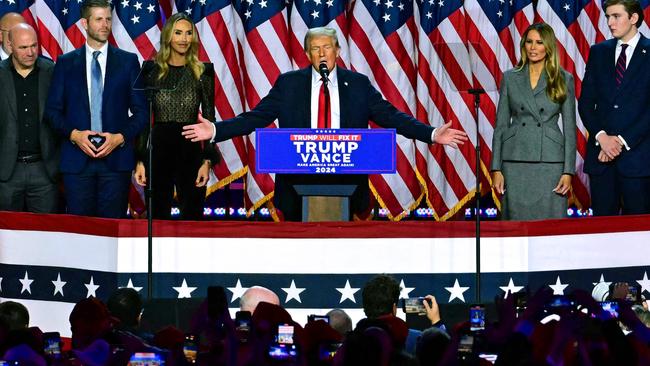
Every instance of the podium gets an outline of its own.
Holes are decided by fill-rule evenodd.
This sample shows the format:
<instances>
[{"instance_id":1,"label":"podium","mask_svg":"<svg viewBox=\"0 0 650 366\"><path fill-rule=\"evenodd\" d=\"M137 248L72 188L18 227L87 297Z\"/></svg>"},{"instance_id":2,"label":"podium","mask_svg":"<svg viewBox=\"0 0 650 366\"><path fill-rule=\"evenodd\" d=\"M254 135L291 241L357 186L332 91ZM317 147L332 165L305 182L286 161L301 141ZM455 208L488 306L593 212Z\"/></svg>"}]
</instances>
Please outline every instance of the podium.
<instances>
[{"instance_id":1,"label":"podium","mask_svg":"<svg viewBox=\"0 0 650 366\"><path fill-rule=\"evenodd\" d=\"M298 177L302 178L289 183L299 198L297 203L302 205L300 219L304 222L333 221L349 221L351 217L351 199L362 183L367 187L367 174L396 173L396 142L394 129L295 129L279 128L277 129L256 129L256 172Z\"/></svg>"},{"instance_id":2,"label":"podium","mask_svg":"<svg viewBox=\"0 0 650 366\"><path fill-rule=\"evenodd\" d=\"M351 217L350 210L350 201L351 197L357 189L357 185L350 184L348 185L314 185L298 184L293 187L301 198L302 204L302 222L339 221L350 221Z\"/></svg>"}]
</instances>

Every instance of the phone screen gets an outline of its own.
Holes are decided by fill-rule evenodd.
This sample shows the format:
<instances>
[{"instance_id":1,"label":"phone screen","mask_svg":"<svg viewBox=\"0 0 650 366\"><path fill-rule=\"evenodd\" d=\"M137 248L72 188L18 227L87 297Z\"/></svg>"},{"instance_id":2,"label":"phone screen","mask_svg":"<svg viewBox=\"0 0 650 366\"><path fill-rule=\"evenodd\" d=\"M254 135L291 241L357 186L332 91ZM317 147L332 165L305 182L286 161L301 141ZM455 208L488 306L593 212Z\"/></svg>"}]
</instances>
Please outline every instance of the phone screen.
<instances>
[{"instance_id":1,"label":"phone screen","mask_svg":"<svg viewBox=\"0 0 650 366\"><path fill-rule=\"evenodd\" d=\"M618 318L618 312L619 308L618 307L618 303L614 301L603 301L605 302L600 302L601 307L604 311L608 312L611 317L614 318Z\"/></svg>"},{"instance_id":2,"label":"phone screen","mask_svg":"<svg viewBox=\"0 0 650 366\"><path fill-rule=\"evenodd\" d=\"M193 334L186 334L185 337L183 347L183 352L186 359L190 363L195 363L196 361L198 349L196 336Z\"/></svg>"},{"instance_id":3,"label":"phone screen","mask_svg":"<svg viewBox=\"0 0 650 366\"><path fill-rule=\"evenodd\" d=\"M286 344L274 343L269 348L268 354L272 359L279 360L295 360L298 354L296 345L292 344Z\"/></svg>"},{"instance_id":4,"label":"phone screen","mask_svg":"<svg viewBox=\"0 0 650 366\"><path fill-rule=\"evenodd\" d=\"M278 360L293 360L297 359L298 353L297 347L294 343L294 325L282 324L284 325L278 325L276 341L269 346L268 354L271 359Z\"/></svg>"},{"instance_id":5,"label":"phone screen","mask_svg":"<svg viewBox=\"0 0 650 366\"><path fill-rule=\"evenodd\" d=\"M149 352L143 353L138 352L131 357L129 361L128 366L164 366L165 364L163 357L159 354L153 352Z\"/></svg>"},{"instance_id":6,"label":"phone screen","mask_svg":"<svg viewBox=\"0 0 650 366\"><path fill-rule=\"evenodd\" d=\"M471 353L473 350L474 336L470 334L465 334L461 336L459 344L458 351L460 353Z\"/></svg>"},{"instance_id":7,"label":"phone screen","mask_svg":"<svg viewBox=\"0 0 650 366\"><path fill-rule=\"evenodd\" d=\"M278 328L277 343L282 344L293 344L294 342L293 338L294 334L294 327L291 325L279 325Z\"/></svg>"},{"instance_id":8,"label":"phone screen","mask_svg":"<svg viewBox=\"0 0 650 366\"><path fill-rule=\"evenodd\" d=\"M404 299L404 303L403 310L405 314L411 314L426 315L426 310L423 303L426 299L422 297L416 297L414 298L410 298Z\"/></svg>"},{"instance_id":9,"label":"phone screen","mask_svg":"<svg viewBox=\"0 0 650 366\"><path fill-rule=\"evenodd\" d=\"M44 353L50 356L55 359L59 359L61 356L61 341L60 336L58 332L49 332L43 334L43 339Z\"/></svg>"},{"instance_id":10,"label":"phone screen","mask_svg":"<svg viewBox=\"0 0 650 366\"><path fill-rule=\"evenodd\" d=\"M470 324L470 331L480 331L485 329L485 310L483 304L474 304L476 305L471 305L470 310L469 316Z\"/></svg>"},{"instance_id":11,"label":"phone screen","mask_svg":"<svg viewBox=\"0 0 650 366\"><path fill-rule=\"evenodd\" d=\"M242 343L248 342L251 326L251 313L248 311L237 311L235 318L235 333L238 340Z\"/></svg>"}]
</instances>

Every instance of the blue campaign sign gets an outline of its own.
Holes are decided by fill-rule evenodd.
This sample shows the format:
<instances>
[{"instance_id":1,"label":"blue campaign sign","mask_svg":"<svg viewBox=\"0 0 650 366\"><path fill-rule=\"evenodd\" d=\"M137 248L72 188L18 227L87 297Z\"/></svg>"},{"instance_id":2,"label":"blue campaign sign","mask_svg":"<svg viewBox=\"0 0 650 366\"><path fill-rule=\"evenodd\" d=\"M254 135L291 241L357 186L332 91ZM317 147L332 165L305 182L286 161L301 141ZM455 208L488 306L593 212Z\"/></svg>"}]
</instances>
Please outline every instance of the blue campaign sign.
<instances>
[{"instance_id":1,"label":"blue campaign sign","mask_svg":"<svg viewBox=\"0 0 650 366\"><path fill-rule=\"evenodd\" d=\"M288 129L284 128L272 129L256 129L256 167L258 172L265 173L306 174L372 174L395 173L396 169L396 142L394 129Z\"/></svg>"}]
</instances>

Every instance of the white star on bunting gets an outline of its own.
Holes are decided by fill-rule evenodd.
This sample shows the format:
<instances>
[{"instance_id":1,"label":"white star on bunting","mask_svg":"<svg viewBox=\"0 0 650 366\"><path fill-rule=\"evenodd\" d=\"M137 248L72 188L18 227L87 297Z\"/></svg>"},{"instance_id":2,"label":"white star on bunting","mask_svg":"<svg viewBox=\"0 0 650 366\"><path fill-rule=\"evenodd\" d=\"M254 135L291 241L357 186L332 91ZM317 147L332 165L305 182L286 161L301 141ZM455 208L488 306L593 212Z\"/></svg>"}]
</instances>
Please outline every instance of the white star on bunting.
<instances>
[{"instance_id":1,"label":"white star on bunting","mask_svg":"<svg viewBox=\"0 0 650 366\"><path fill-rule=\"evenodd\" d=\"M608 286L613 282L609 282L605 281L604 277L605 276L601 273L599 281L595 283L592 283L594 286L601 283L605 283Z\"/></svg>"},{"instance_id":2,"label":"white star on bunting","mask_svg":"<svg viewBox=\"0 0 650 366\"><path fill-rule=\"evenodd\" d=\"M400 284L400 292L399 299L408 299L410 296L410 292L414 290L416 288L406 287L406 286L403 279L401 279Z\"/></svg>"},{"instance_id":3,"label":"white star on bunting","mask_svg":"<svg viewBox=\"0 0 650 366\"><path fill-rule=\"evenodd\" d=\"M336 288L337 291L341 293L340 303L344 302L345 300L349 300L353 302L354 303L356 303L355 294L357 292L358 292L360 288L352 288L350 284L349 279L347 279L344 288Z\"/></svg>"},{"instance_id":4,"label":"white star on bunting","mask_svg":"<svg viewBox=\"0 0 650 366\"><path fill-rule=\"evenodd\" d=\"M564 295L564 291L567 286L568 288L568 284L562 284L559 276L558 276L554 285L549 285L550 288L553 289L553 294L556 295Z\"/></svg>"},{"instance_id":5,"label":"white star on bunting","mask_svg":"<svg viewBox=\"0 0 650 366\"><path fill-rule=\"evenodd\" d=\"M240 298L248 288L242 286L240 279L237 279L237 283L236 283L235 287L230 287L226 288L232 293L231 303Z\"/></svg>"},{"instance_id":6,"label":"white star on bunting","mask_svg":"<svg viewBox=\"0 0 650 366\"><path fill-rule=\"evenodd\" d=\"M90 296L96 297L96 293L97 289L101 286L94 284L94 279L92 275L90 281L88 284L83 283L87 289L87 298L92 297Z\"/></svg>"},{"instance_id":7,"label":"white star on bunting","mask_svg":"<svg viewBox=\"0 0 650 366\"><path fill-rule=\"evenodd\" d=\"M64 296L63 289L67 282L61 280L61 277L59 272L55 281L51 281L54 286L54 291L53 296L60 292L61 296Z\"/></svg>"},{"instance_id":8,"label":"white star on bunting","mask_svg":"<svg viewBox=\"0 0 650 366\"><path fill-rule=\"evenodd\" d=\"M188 286L185 278L184 278L180 287L172 287L174 290L178 292L178 297L176 298L191 298L191 293L198 287L190 287Z\"/></svg>"},{"instance_id":9,"label":"white star on bunting","mask_svg":"<svg viewBox=\"0 0 650 366\"><path fill-rule=\"evenodd\" d=\"M505 293L505 297L503 298L507 298L508 294L513 294L520 291L523 287L524 286L515 286L512 277L510 277L509 282L507 286L500 286L500 289L504 291Z\"/></svg>"},{"instance_id":10,"label":"white star on bunting","mask_svg":"<svg viewBox=\"0 0 650 366\"><path fill-rule=\"evenodd\" d=\"M26 291L30 294L31 294L31 285L34 281L34 280L29 278L28 275L27 270L23 279L19 279L22 285L21 294Z\"/></svg>"},{"instance_id":11,"label":"white star on bunting","mask_svg":"<svg viewBox=\"0 0 650 366\"><path fill-rule=\"evenodd\" d=\"M463 302L465 302L464 296L464 292L468 290L470 288L468 287L461 287L457 278L456 277L453 287L445 287L446 290L450 292L450 296L448 301L449 303L453 300L457 298L461 300Z\"/></svg>"},{"instance_id":12,"label":"white star on bunting","mask_svg":"<svg viewBox=\"0 0 650 366\"><path fill-rule=\"evenodd\" d=\"M287 293L287 297L286 298L285 303L287 303L291 300L294 299L300 303L301 303L300 295L304 290L305 292L305 288L297 288L293 279L289 288L283 288L281 289Z\"/></svg>"},{"instance_id":13,"label":"white star on bunting","mask_svg":"<svg viewBox=\"0 0 650 366\"><path fill-rule=\"evenodd\" d=\"M131 278L129 278L127 285L124 287L128 288L131 288L137 291L138 292L140 292L143 287L138 287L134 286L134 285Z\"/></svg>"},{"instance_id":14,"label":"white star on bunting","mask_svg":"<svg viewBox=\"0 0 650 366\"><path fill-rule=\"evenodd\" d=\"M644 274L643 279L635 281L642 286L641 292L647 291L650 292L650 279L648 279L647 270Z\"/></svg>"}]
</instances>

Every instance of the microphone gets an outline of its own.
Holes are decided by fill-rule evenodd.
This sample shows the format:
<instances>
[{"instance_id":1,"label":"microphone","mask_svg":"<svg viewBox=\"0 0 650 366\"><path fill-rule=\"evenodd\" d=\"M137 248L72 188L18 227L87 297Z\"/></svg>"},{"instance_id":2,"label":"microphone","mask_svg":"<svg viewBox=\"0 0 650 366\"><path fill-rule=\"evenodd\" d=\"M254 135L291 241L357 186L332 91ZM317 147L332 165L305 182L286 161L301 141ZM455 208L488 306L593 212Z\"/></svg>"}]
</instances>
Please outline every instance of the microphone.
<instances>
[{"instance_id":1,"label":"microphone","mask_svg":"<svg viewBox=\"0 0 650 366\"><path fill-rule=\"evenodd\" d=\"M326 83L330 71L329 70L326 63L324 61L319 64L319 72L322 77Z\"/></svg>"}]
</instances>

